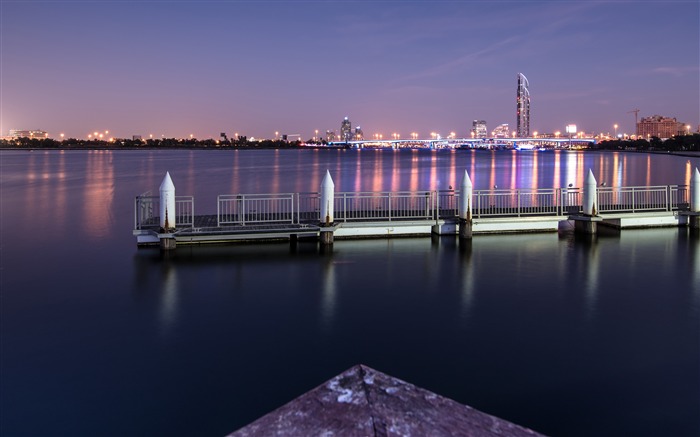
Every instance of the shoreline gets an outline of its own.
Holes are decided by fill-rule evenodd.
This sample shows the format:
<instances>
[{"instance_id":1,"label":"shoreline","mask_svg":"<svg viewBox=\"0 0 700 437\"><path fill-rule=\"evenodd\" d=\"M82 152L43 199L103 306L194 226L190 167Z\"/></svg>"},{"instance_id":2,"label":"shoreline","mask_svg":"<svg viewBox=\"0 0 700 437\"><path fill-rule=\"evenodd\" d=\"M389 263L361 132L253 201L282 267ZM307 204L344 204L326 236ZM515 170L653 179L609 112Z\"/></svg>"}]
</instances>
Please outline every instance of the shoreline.
<instances>
[{"instance_id":1,"label":"shoreline","mask_svg":"<svg viewBox=\"0 0 700 437\"><path fill-rule=\"evenodd\" d=\"M249 150L253 151L268 150L302 150L306 149L317 150L354 150L343 147L313 146L269 147L234 147L230 146L220 147L194 147L188 146L179 147L175 146L161 147L133 147L129 146L119 147L96 147L91 147L0 147L0 151L24 151L26 152L41 151L136 151L140 150L147 151L163 151L174 150L181 151L185 150L208 151L230 151ZM634 153L643 153L661 155L670 155L682 157L696 158L700 158L700 152L686 151L640 150L587 149L578 149L574 150L566 149L552 149L545 152L557 151L592 152L611 152ZM465 151L473 150L481 152L489 151L492 152L512 152L514 149L449 149ZM417 148L395 149L386 148L387 150L424 150ZM381 148L369 148L365 150L384 150ZM430 149L426 148L425 150L449 150L447 149Z\"/></svg>"}]
</instances>

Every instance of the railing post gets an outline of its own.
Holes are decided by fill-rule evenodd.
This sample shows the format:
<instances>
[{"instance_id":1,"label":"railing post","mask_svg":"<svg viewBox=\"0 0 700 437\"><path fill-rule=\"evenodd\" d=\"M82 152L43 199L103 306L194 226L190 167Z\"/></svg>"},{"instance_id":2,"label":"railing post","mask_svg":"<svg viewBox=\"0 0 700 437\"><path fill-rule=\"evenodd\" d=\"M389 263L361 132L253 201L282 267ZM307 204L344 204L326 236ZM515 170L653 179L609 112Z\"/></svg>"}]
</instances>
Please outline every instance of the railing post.
<instances>
[{"instance_id":1,"label":"railing post","mask_svg":"<svg viewBox=\"0 0 700 437\"><path fill-rule=\"evenodd\" d=\"M520 217L521 215L521 205L520 190L518 189L516 189L517 203L517 216Z\"/></svg>"},{"instance_id":2,"label":"railing post","mask_svg":"<svg viewBox=\"0 0 700 437\"><path fill-rule=\"evenodd\" d=\"M346 222L347 222L347 216L348 212L347 205L347 193L343 193L343 221Z\"/></svg>"},{"instance_id":3,"label":"railing post","mask_svg":"<svg viewBox=\"0 0 700 437\"><path fill-rule=\"evenodd\" d=\"M440 202L440 198L439 191L435 190L434 193L434 201L435 199L433 214L436 220L439 219Z\"/></svg>"},{"instance_id":4,"label":"railing post","mask_svg":"<svg viewBox=\"0 0 700 437\"><path fill-rule=\"evenodd\" d=\"M245 225L246 218L245 220L246 203L246 200L245 195L241 195L240 207L241 225Z\"/></svg>"},{"instance_id":5,"label":"railing post","mask_svg":"<svg viewBox=\"0 0 700 437\"><path fill-rule=\"evenodd\" d=\"M391 202L392 198L391 193L390 191L388 194L388 221L391 221L392 215L392 207Z\"/></svg>"}]
</instances>

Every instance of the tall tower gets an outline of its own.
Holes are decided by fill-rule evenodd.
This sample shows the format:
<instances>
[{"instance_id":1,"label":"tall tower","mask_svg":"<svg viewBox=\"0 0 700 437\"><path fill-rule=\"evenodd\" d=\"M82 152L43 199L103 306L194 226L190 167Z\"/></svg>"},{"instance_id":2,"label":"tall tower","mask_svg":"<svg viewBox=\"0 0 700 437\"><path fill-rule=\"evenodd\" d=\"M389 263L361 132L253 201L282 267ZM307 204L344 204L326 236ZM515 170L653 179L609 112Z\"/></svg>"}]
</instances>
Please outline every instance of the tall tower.
<instances>
[{"instance_id":1,"label":"tall tower","mask_svg":"<svg viewBox=\"0 0 700 437\"><path fill-rule=\"evenodd\" d=\"M348 119L348 117L345 117L343 121L341 123L340 136L341 140L346 142L352 140L352 130L351 123Z\"/></svg>"},{"instance_id":2,"label":"tall tower","mask_svg":"<svg viewBox=\"0 0 700 437\"><path fill-rule=\"evenodd\" d=\"M516 128L516 135L521 138L530 136L530 100L529 83L526 77L522 73L518 73L517 78L518 83L516 100L517 102L517 108L516 113L517 117Z\"/></svg>"}]
</instances>

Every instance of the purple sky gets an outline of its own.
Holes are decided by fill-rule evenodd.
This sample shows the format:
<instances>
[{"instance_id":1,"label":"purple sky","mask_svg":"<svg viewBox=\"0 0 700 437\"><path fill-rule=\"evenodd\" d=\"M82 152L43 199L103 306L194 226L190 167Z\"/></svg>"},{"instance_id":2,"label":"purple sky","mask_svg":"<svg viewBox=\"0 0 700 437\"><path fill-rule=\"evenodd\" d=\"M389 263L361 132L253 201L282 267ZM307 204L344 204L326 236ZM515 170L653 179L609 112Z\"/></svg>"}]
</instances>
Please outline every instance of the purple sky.
<instances>
[{"instance_id":1,"label":"purple sky","mask_svg":"<svg viewBox=\"0 0 700 437\"><path fill-rule=\"evenodd\" d=\"M485 119L490 129L503 122L515 126L516 73L521 72L530 80L532 131L555 132L571 122L587 132L612 132L616 122L620 132L634 133L634 115L627 112L638 108L640 117L658 114L676 118L696 129L700 121L700 1L613 1L295 1L65 1L1 0L1 134L6 135L9 129L44 129L56 138L62 132L71 137L85 138L89 132L109 130L111 136L218 137L219 132L269 138L276 132L312 137L315 131L338 130L345 115L369 137L380 132L386 137L397 131L407 138L411 132L468 135L472 120Z\"/></svg>"}]
</instances>

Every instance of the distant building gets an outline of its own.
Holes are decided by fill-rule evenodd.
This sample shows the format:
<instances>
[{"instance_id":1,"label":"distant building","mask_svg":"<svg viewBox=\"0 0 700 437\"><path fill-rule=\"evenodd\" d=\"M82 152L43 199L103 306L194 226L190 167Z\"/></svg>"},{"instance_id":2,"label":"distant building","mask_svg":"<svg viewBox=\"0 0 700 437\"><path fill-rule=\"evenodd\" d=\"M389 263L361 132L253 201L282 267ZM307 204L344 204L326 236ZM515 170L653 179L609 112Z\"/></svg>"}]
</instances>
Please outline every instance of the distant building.
<instances>
[{"instance_id":1,"label":"distant building","mask_svg":"<svg viewBox=\"0 0 700 437\"><path fill-rule=\"evenodd\" d=\"M14 139L24 138L35 139L44 139L48 138L48 132L41 130L13 130L15 129L9 131L9 136Z\"/></svg>"},{"instance_id":2,"label":"distant building","mask_svg":"<svg viewBox=\"0 0 700 437\"><path fill-rule=\"evenodd\" d=\"M516 135L521 138L525 138L530 136L530 101L529 82L525 76L521 73L518 73L517 78L517 88L516 101L517 105L516 112L517 119L516 126Z\"/></svg>"},{"instance_id":3,"label":"distant building","mask_svg":"<svg viewBox=\"0 0 700 437\"><path fill-rule=\"evenodd\" d=\"M649 117L644 117L637 123L636 132L638 137L646 138L650 137L669 138L678 135L686 134L685 124L678 122L676 118L666 117L658 115L654 115Z\"/></svg>"},{"instance_id":4,"label":"distant building","mask_svg":"<svg viewBox=\"0 0 700 437\"><path fill-rule=\"evenodd\" d=\"M509 124L505 123L507 124L503 124L496 126L496 127L492 133L493 138L508 138L510 137Z\"/></svg>"},{"instance_id":5,"label":"distant building","mask_svg":"<svg viewBox=\"0 0 700 437\"><path fill-rule=\"evenodd\" d=\"M332 142L336 141L336 135L335 131L327 130L326 133L326 141L328 142Z\"/></svg>"},{"instance_id":6,"label":"distant building","mask_svg":"<svg viewBox=\"0 0 700 437\"><path fill-rule=\"evenodd\" d=\"M343 121L341 123L340 135L340 139L343 141L350 141L352 138L352 130L351 123L348 118L349 117L345 117Z\"/></svg>"},{"instance_id":7,"label":"distant building","mask_svg":"<svg viewBox=\"0 0 700 437\"><path fill-rule=\"evenodd\" d=\"M487 124L485 120L473 120L471 133L472 132L474 138L486 138L488 135Z\"/></svg>"},{"instance_id":8,"label":"distant building","mask_svg":"<svg viewBox=\"0 0 700 437\"><path fill-rule=\"evenodd\" d=\"M142 141L142 136L140 135L132 135L132 140L135 141Z\"/></svg>"},{"instance_id":9,"label":"distant building","mask_svg":"<svg viewBox=\"0 0 700 437\"><path fill-rule=\"evenodd\" d=\"M356 128L355 126L353 138L358 141L364 140L364 135L362 130L360 126L357 126Z\"/></svg>"}]
</instances>

